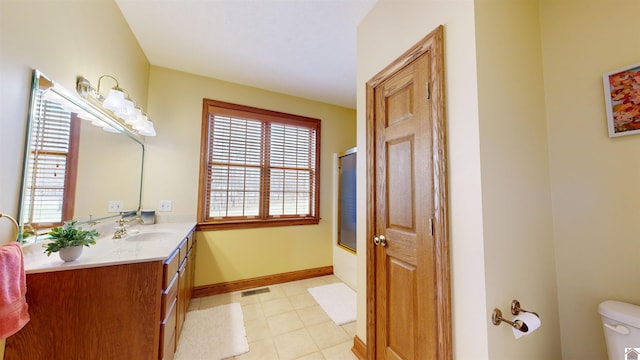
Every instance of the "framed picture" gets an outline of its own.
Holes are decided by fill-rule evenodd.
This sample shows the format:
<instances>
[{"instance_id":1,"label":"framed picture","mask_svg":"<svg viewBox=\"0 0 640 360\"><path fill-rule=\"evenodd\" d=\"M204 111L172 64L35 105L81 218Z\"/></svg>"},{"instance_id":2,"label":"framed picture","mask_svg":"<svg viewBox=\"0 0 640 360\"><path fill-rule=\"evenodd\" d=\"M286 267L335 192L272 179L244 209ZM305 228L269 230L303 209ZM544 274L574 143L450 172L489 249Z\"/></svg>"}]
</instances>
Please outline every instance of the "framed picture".
<instances>
[{"instance_id":1,"label":"framed picture","mask_svg":"<svg viewBox=\"0 0 640 360\"><path fill-rule=\"evenodd\" d=\"M607 73L603 75L603 81L608 125L609 137L615 137L640 133L640 63L632 65Z\"/></svg>"}]
</instances>

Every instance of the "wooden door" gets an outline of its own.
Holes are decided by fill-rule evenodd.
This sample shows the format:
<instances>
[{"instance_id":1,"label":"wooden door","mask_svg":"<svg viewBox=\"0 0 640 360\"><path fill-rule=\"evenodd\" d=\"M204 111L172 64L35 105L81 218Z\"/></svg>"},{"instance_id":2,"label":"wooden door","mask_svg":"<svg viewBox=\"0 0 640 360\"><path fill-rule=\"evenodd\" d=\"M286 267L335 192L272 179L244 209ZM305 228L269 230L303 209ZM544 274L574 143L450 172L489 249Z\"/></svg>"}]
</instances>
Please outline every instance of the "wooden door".
<instances>
[{"instance_id":1,"label":"wooden door","mask_svg":"<svg viewBox=\"0 0 640 360\"><path fill-rule=\"evenodd\" d=\"M368 152L369 184L368 244L367 248L368 270L368 329L367 346L369 359L451 359L450 293L446 214L446 161L445 157L442 49L442 27L440 27L368 83L367 103L368 145L373 151Z\"/></svg>"}]
</instances>

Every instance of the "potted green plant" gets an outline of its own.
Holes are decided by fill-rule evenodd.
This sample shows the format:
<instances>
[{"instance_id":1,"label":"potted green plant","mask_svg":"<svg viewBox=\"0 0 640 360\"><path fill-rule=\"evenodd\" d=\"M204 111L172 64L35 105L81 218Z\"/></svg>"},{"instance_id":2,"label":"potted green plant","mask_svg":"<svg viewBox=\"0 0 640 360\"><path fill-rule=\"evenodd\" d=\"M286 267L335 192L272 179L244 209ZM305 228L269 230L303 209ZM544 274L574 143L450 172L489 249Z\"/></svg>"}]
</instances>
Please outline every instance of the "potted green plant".
<instances>
[{"instance_id":1,"label":"potted green plant","mask_svg":"<svg viewBox=\"0 0 640 360\"><path fill-rule=\"evenodd\" d=\"M84 230L80 227L76 227L77 221L71 221L66 223L61 227L55 227L48 233L50 242L44 245L45 253L49 256L54 252L58 252L61 259L66 262L73 261L77 259L82 253L83 246L88 246L96 244L95 238L100 235L96 230Z\"/></svg>"}]
</instances>

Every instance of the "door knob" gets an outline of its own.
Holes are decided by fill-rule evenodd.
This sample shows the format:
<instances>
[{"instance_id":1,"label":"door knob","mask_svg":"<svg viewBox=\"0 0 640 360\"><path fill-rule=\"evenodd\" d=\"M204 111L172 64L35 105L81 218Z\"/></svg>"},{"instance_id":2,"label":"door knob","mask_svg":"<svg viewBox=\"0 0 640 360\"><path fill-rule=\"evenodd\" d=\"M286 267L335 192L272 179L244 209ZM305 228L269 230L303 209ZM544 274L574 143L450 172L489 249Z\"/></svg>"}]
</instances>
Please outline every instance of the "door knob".
<instances>
[{"instance_id":1,"label":"door knob","mask_svg":"<svg viewBox=\"0 0 640 360\"><path fill-rule=\"evenodd\" d=\"M375 237L374 238L374 244L379 246L383 246L383 247L387 245L386 238L384 235L380 235Z\"/></svg>"}]
</instances>

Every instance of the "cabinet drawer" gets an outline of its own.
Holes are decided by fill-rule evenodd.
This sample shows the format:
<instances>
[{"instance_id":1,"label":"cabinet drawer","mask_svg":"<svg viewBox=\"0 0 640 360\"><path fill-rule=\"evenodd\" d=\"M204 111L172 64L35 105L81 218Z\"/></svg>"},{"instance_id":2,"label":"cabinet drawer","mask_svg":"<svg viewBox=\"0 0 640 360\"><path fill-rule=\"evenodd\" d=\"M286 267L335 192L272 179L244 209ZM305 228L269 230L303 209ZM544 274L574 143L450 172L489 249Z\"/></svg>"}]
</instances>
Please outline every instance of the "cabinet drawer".
<instances>
[{"instance_id":1,"label":"cabinet drawer","mask_svg":"<svg viewBox=\"0 0 640 360\"><path fill-rule=\"evenodd\" d=\"M187 238L187 249L191 249L193 245L193 242L195 235L192 231Z\"/></svg>"},{"instance_id":2,"label":"cabinet drawer","mask_svg":"<svg viewBox=\"0 0 640 360\"><path fill-rule=\"evenodd\" d=\"M169 310L177 295L178 291L178 280L179 278L178 273L174 273L174 276L167 288L163 289L162 296L161 318L166 319Z\"/></svg>"},{"instance_id":3,"label":"cabinet drawer","mask_svg":"<svg viewBox=\"0 0 640 360\"><path fill-rule=\"evenodd\" d=\"M164 349L165 354L169 351L175 351L175 344L176 322L176 308L177 302L175 298L169 310L169 315L162 322L160 328L160 349Z\"/></svg>"},{"instance_id":4,"label":"cabinet drawer","mask_svg":"<svg viewBox=\"0 0 640 360\"><path fill-rule=\"evenodd\" d=\"M163 274L163 289L166 289L173 278L179 267L181 259L180 258L180 254L177 248L168 259L164 261Z\"/></svg>"},{"instance_id":5,"label":"cabinet drawer","mask_svg":"<svg viewBox=\"0 0 640 360\"><path fill-rule=\"evenodd\" d=\"M186 258L187 250L188 252L187 242L187 238L184 238L178 247L180 259L179 261L180 265L184 260Z\"/></svg>"},{"instance_id":6,"label":"cabinet drawer","mask_svg":"<svg viewBox=\"0 0 640 360\"><path fill-rule=\"evenodd\" d=\"M173 360L175 355L175 350L177 350L178 349L173 346L177 345L175 339L175 335L174 333L174 337L172 337L166 345L168 345L163 349L161 349L160 358L164 360Z\"/></svg>"}]
</instances>

